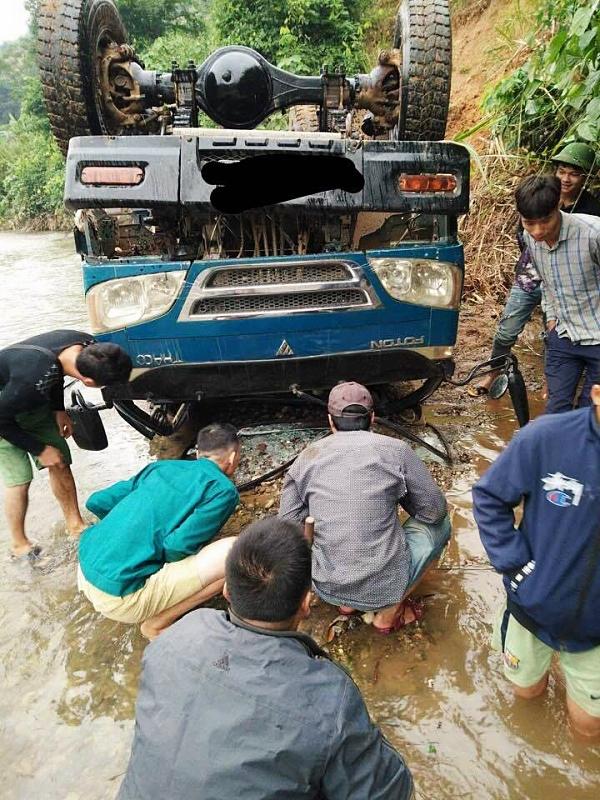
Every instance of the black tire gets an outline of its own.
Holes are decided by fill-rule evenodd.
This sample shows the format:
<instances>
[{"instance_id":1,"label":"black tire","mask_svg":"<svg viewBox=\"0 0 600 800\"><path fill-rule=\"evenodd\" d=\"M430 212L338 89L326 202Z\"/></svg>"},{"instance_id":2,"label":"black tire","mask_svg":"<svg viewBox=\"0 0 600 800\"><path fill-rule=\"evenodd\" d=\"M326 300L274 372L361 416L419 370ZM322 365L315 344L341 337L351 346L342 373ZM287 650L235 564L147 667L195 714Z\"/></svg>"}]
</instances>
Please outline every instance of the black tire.
<instances>
[{"instance_id":1,"label":"black tire","mask_svg":"<svg viewBox=\"0 0 600 800\"><path fill-rule=\"evenodd\" d=\"M399 124L391 131L390 138L395 140L434 141L444 139L447 120L451 85L451 32L449 0L402 0L397 13L394 37L394 46L402 51L401 68L401 103Z\"/></svg>"},{"instance_id":2,"label":"black tire","mask_svg":"<svg viewBox=\"0 0 600 800\"><path fill-rule=\"evenodd\" d=\"M294 131L314 133L320 131L319 120L316 106L292 106L289 110L288 118L289 130Z\"/></svg>"},{"instance_id":3,"label":"black tire","mask_svg":"<svg viewBox=\"0 0 600 800\"><path fill-rule=\"evenodd\" d=\"M43 94L52 132L62 152L66 155L69 141L72 137L99 134L115 134L119 133L103 113L99 85L96 55L103 43L110 41L120 44L126 43L127 35L119 14L112 0L42 0L39 14L37 47Z\"/></svg>"}]
</instances>

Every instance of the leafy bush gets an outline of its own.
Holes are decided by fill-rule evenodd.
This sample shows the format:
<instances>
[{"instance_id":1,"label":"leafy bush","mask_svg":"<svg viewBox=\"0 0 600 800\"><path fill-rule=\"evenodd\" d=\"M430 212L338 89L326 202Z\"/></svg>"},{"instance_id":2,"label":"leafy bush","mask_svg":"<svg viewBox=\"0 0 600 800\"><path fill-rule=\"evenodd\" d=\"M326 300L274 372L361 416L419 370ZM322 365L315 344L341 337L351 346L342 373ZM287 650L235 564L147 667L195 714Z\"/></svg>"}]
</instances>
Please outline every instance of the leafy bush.
<instances>
[{"instance_id":1,"label":"leafy bush","mask_svg":"<svg viewBox=\"0 0 600 800\"><path fill-rule=\"evenodd\" d=\"M37 71L33 49L33 40L28 36L14 41L6 42L0 45L0 124L7 124L10 117L19 115L21 105L24 79L34 76Z\"/></svg>"},{"instance_id":2,"label":"leafy bush","mask_svg":"<svg viewBox=\"0 0 600 800\"><path fill-rule=\"evenodd\" d=\"M508 147L521 147L545 156L551 155L562 141L580 140L596 144L600 135L600 0L583 4L578 0L551 0L542 6L537 16L539 28L529 43L532 53L527 62L494 88L484 102L484 107L495 115L494 130L501 136Z\"/></svg>"},{"instance_id":3,"label":"leafy bush","mask_svg":"<svg viewBox=\"0 0 600 800\"><path fill-rule=\"evenodd\" d=\"M170 70L171 64L173 60L177 61L181 67L185 67L190 59L197 64L202 63L210 53L211 48L206 36L200 37L176 30L167 33L156 39L148 48L141 51L140 55L149 68L155 69Z\"/></svg>"},{"instance_id":4,"label":"leafy bush","mask_svg":"<svg viewBox=\"0 0 600 800\"><path fill-rule=\"evenodd\" d=\"M139 50L147 50L159 38L169 33L177 32L199 37L204 35L206 27L206 20L209 14L210 0L116 0L117 7L132 41Z\"/></svg>"},{"instance_id":5,"label":"leafy bush","mask_svg":"<svg viewBox=\"0 0 600 800\"><path fill-rule=\"evenodd\" d=\"M48 120L43 110L39 80L31 78L26 83L20 117L13 120L0 131L0 222L15 224L34 220L40 225L49 217L63 214L64 160L50 133Z\"/></svg>"},{"instance_id":6,"label":"leafy bush","mask_svg":"<svg viewBox=\"0 0 600 800\"><path fill-rule=\"evenodd\" d=\"M233 0L214 0L213 17L215 35L218 45L243 44L255 48L267 59L281 67L298 73L317 74L325 62L331 67L340 64L349 72L363 69L365 61L364 27L362 21L366 6L365 0L247 0L243 5Z\"/></svg>"}]
</instances>

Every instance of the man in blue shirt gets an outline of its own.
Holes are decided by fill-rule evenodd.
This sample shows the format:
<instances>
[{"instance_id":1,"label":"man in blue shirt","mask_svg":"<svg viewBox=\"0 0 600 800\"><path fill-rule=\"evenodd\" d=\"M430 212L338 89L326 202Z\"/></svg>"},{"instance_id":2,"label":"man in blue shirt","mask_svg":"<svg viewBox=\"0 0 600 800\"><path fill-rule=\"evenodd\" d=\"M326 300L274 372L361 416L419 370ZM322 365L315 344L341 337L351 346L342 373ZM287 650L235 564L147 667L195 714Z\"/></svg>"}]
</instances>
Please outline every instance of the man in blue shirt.
<instances>
[{"instance_id":1,"label":"man in blue shirt","mask_svg":"<svg viewBox=\"0 0 600 800\"><path fill-rule=\"evenodd\" d=\"M83 532L79 547L78 585L97 611L113 620L129 623L142 623L141 631L150 640L182 615L220 592L223 586L225 559L233 541L232 536L209 544L235 509L239 500L237 489L230 479L239 464L239 440L233 426L213 424L202 429L197 436L197 460L166 460L152 463L129 480L117 483L90 496L86 506L101 520Z\"/></svg>"},{"instance_id":2,"label":"man in blue shirt","mask_svg":"<svg viewBox=\"0 0 600 800\"><path fill-rule=\"evenodd\" d=\"M507 607L496 630L496 640L503 653L505 675L513 683L515 694L525 699L539 696L546 691L553 653L557 651L566 680L568 712L574 729L586 737L600 736L600 543L600 384L595 384L591 390L592 408L585 408L559 415L544 415L520 430L473 489L474 512L483 544L495 569L502 574L507 596ZM520 525L515 524L514 508L523 503L523 514Z\"/></svg>"},{"instance_id":3,"label":"man in blue shirt","mask_svg":"<svg viewBox=\"0 0 600 800\"><path fill-rule=\"evenodd\" d=\"M130 762L117 800L297 800L411 800L413 793L412 777L401 755L390 745L370 719L360 692L348 674L329 659L310 637L297 631L300 622L310 614L311 552L300 525L272 517L253 523L240 534L227 557L225 594L232 608L227 612L201 608L180 620L146 649L136 709L135 735Z\"/></svg>"}]
</instances>

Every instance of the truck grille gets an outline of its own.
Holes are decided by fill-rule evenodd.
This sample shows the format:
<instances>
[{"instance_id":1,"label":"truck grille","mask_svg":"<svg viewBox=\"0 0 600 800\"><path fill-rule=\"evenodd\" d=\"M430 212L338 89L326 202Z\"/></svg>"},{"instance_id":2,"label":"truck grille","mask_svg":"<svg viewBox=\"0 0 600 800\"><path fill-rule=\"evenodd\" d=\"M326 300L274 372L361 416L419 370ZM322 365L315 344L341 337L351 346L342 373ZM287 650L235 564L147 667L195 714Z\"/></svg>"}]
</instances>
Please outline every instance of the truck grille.
<instances>
[{"instance_id":1,"label":"truck grille","mask_svg":"<svg viewBox=\"0 0 600 800\"><path fill-rule=\"evenodd\" d=\"M281 312L314 309L319 310L370 305L369 298L362 289L342 289L329 291L309 291L285 294L218 297L212 297L196 301L191 312L193 316L233 314L253 314L267 312Z\"/></svg>"},{"instance_id":2,"label":"truck grille","mask_svg":"<svg viewBox=\"0 0 600 800\"><path fill-rule=\"evenodd\" d=\"M336 310L371 308L380 304L371 284L366 280L360 267L352 261L343 259L317 260L302 261L231 265L210 267L198 275L185 302L179 317L179 321L195 321L231 317L245 317Z\"/></svg>"},{"instance_id":3,"label":"truck grille","mask_svg":"<svg viewBox=\"0 0 600 800\"><path fill-rule=\"evenodd\" d=\"M353 277L352 271L346 264L336 263L318 263L297 265L293 264L285 265L257 267L246 267L219 269L206 282L206 288L276 285L283 284L315 283L351 281Z\"/></svg>"}]
</instances>

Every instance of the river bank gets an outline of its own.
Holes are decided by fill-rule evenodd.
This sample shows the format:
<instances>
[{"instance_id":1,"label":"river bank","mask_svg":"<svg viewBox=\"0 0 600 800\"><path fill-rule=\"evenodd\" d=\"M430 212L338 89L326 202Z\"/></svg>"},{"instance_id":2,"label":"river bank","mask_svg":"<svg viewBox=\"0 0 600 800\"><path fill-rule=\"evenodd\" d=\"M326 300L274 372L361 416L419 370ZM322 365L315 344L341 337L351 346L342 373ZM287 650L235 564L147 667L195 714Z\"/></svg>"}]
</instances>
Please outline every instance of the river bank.
<instances>
[{"instance_id":1,"label":"river bank","mask_svg":"<svg viewBox=\"0 0 600 800\"><path fill-rule=\"evenodd\" d=\"M65 211L54 214L43 214L37 217L31 218L0 219L0 233L50 233L57 232L66 233L70 232L73 226L73 215Z\"/></svg>"}]
</instances>

